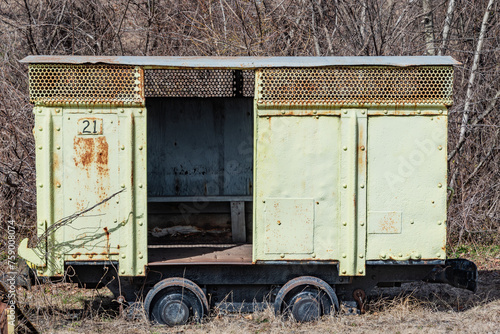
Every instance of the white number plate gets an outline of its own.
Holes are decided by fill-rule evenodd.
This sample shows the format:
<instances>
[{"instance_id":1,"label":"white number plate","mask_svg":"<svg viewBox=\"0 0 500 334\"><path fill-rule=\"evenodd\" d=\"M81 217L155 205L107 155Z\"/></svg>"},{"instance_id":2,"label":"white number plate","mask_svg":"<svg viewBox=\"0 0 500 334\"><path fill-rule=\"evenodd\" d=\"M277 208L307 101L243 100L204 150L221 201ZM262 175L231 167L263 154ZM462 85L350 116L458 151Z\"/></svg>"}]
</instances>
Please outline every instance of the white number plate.
<instances>
[{"instance_id":1,"label":"white number plate","mask_svg":"<svg viewBox=\"0 0 500 334\"><path fill-rule=\"evenodd\" d=\"M82 119L78 119L78 134L83 135L102 135L103 133L103 124L102 119L98 118L86 118Z\"/></svg>"}]
</instances>

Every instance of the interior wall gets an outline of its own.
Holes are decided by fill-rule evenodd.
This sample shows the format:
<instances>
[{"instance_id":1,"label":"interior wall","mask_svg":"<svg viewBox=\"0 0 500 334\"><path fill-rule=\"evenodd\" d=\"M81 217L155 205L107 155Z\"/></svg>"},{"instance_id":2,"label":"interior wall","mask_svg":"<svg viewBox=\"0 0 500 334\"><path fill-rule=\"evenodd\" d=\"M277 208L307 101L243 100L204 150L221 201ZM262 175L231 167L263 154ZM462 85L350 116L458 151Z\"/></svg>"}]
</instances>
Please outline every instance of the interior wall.
<instances>
[{"instance_id":1,"label":"interior wall","mask_svg":"<svg viewBox=\"0 0 500 334\"><path fill-rule=\"evenodd\" d=\"M146 103L148 114L148 197L189 196L239 196L252 194L253 134L253 99L248 97L236 98L147 98Z\"/></svg>"}]
</instances>

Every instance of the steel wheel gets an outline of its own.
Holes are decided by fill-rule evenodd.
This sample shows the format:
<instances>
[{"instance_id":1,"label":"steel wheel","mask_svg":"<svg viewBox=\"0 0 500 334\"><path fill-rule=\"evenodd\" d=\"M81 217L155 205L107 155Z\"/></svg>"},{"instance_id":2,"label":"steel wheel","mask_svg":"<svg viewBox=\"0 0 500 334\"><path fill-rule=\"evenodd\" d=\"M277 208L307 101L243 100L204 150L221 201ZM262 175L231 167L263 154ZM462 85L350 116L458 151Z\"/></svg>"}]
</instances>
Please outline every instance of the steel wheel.
<instances>
[{"instance_id":1,"label":"steel wheel","mask_svg":"<svg viewBox=\"0 0 500 334\"><path fill-rule=\"evenodd\" d=\"M189 280L181 278L170 278L157 283L147 295L145 301L145 308L150 320L157 323L171 326L182 325L192 321L199 322L208 311L208 303L202 290L196 284Z\"/></svg>"},{"instance_id":2,"label":"steel wheel","mask_svg":"<svg viewBox=\"0 0 500 334\"><path fill-rule=\"evenodd\" d=\"M317 278L308 276L302 276L289 281L281 288L277 295L275 302L275 310L276 314L281 314L292 317L299 322L305 322L317 320L322 316L330 314L332 310L338 310L339 307L338 300L333 289L325 282Z\"/></svg>"}]
</instances>

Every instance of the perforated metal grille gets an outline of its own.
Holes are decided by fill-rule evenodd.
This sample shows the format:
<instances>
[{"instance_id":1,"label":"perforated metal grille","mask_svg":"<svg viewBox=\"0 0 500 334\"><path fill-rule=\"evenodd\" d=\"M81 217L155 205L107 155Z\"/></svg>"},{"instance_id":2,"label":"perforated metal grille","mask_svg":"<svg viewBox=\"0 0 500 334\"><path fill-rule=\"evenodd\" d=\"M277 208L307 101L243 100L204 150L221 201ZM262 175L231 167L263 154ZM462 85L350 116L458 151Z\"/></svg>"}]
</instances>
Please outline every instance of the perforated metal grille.
<instances>
[{"instance_id":1,"label":"perforated metal grille","mask_svg":"<svg viewBox=\"0 0 500 334\"><path fill-rule=\"evenodd\" d=\"M258 103L314 104L345 104L362 103L393 104L413 103L430 104L451 104L453 73L453 68L449 66L428 66L424 67L340 67L318 68L281 68L263 69L259 72Z\"/></svg>"},{"instance_id":2,"label":"perforated metal grille","mask_svg":"<svg viewBox=\"0 0 500 334\"><path fill-rule=\"evenodd\" d=\"M216 70L196 70L174 69L153 69L149 70L145 70L145 97L228 97L241 96L252 97L254 94L254 71Z\"/></svg>"},{"instance_id":3,"label":"perforated metal grille","mask_svg":"<svg viewBox=\"0 0 500 334\"><path fill-rule=\"evenodd\" d=\"M119 104L136 102L140 103L144 101L142 89L143 76L141 68L137 67L121 65L69 65L59 64L55 65L41 64L32 64L29 68L30 99L32 103L70 103L80 103Z\"/></svg>"}]
</instances>

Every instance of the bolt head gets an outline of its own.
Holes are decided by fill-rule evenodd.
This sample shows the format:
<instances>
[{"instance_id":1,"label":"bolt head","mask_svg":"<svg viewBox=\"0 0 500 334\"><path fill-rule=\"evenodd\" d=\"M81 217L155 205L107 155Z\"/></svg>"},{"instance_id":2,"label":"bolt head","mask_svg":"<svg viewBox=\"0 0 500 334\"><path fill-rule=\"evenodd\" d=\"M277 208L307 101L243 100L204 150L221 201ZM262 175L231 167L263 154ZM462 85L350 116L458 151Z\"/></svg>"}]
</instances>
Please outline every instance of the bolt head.
<instances>
[{"instance_id":1,"label":"bolt head","mask_svg":"<svg viewBox=\"0 0 500 334\"><path fill-rule=\"evenodd\" d=\"M125 270L121 270L120 272L121 274L125 274Z\"/></svg>"},{"instance_id":2,"label":"bolt head","mask_svg":"<svg viewBox=\"0 0 500 334\"><path fill-rule=\"evenodd\" d=\"M342 272L341 270L342 274L346 274L346 270L342 270Z\"/></svg>"},{"instance_id":3,"label":"bolt head","mask_svg":"<svg viewBox=\"0 0 500 334\"><path fill-rule=\"evenodd\" d=\"M285 256L285 254L281 253L280 256L282 258L286 257Z\"/></svg>"},{"instance_id":4,"label":"bolt head","mask_svg":"<svg viewBox=\"0 0 500 334\"><path fill-rule=\"evenodd\" d=\"M344 252L342 255L342 258L346 258L346 254Z\"/></svg>"}]
</instances>

